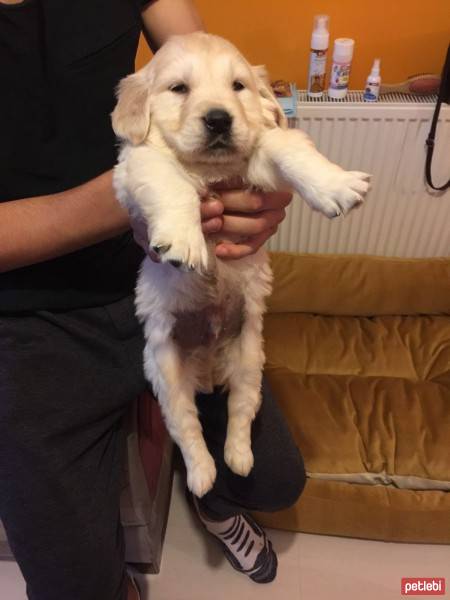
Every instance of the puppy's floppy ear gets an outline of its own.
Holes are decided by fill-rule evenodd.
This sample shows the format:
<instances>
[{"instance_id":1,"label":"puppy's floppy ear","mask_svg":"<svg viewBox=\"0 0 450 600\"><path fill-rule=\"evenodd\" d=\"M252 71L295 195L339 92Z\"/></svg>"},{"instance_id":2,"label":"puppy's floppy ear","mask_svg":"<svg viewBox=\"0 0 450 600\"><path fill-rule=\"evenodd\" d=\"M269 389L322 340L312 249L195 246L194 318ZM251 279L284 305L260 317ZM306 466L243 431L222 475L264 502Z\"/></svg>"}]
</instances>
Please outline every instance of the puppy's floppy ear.
<instances>
[{"instance_id":1,"label":"puppy's floppy ear","mask_svg":"<svg viewBox=\"0 0 450 600\"><path fill-rule=\"evenodd\" d=\"M277 126L286 129L288 125L287 119L272 90L267 71L264 65L260 65L256 66L252 66L253 73L255 77L256 83L261 99L264 119L267 125L272 127Z\"/></svg>"},{"instance_id":2,"label":"puppy's floppy ear","mask_svg":"<svg viewBox=\"0 0 450 600\"><path fill-rule=\"evenodd\" d=\"M150 125L150 92L152 80L152 75L148 65L135 73L121 80L118 86L116 93L118 101L114 110L111 115L113 129L116 135L134 145L138 145L146 138Z\"/></svg>"}]
</instances>

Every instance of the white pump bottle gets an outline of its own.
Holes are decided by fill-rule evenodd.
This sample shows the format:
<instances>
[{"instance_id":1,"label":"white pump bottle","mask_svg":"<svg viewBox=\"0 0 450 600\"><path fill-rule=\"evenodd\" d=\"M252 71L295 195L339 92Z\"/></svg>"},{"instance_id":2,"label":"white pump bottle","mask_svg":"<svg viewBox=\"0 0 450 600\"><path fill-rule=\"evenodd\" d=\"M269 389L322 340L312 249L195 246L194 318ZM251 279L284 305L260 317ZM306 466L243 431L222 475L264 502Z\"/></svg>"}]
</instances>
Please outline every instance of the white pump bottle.
<instances>
[{"instance_id":1,"label":"white pump bottle","mask_svg":"<svg viewBox=\"0 0 450 600\"><path fill-rule=\"evenodd\" d=\"M328 15L318 15L314 17L314 25L311 40L310 62L309 67L308 84L307 88L309 97L318 98L322 97L325 87L326 65L326 58L329 42L329 38L328 23L329 19Z\"/></svg>"},{"instance_id":2,"label":"white pump bottle","mask_svg":"<svg viewBox=\"0 0 450 600\"><path fill-rule=\"evenodd\" d=\"M371 72L367 79L363 97L364 101L369 102L376 102L379 96L381 80L380 73L380 59L378 58L374 60Z\"/></svg>"}]
</instances>

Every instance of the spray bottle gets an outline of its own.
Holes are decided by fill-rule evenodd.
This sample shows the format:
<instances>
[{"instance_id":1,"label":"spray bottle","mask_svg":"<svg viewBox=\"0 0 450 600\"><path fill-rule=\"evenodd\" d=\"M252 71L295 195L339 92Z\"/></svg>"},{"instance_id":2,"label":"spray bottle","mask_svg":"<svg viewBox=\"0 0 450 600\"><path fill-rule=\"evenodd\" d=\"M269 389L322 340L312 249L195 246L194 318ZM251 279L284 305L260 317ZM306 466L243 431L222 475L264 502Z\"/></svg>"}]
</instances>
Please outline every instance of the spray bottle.
<instances>
[{"instance_id":1,"label":"spray bottle","mask_svg":"<svg viewBox=\"0 0 450 600\"><path fill-rule=\"evenodd\" d=\"M328 92L328 96L335 99L340 99L345 98L347 92L354 47L354 40L349 38L337 38L334 43L333 62L330 80L330 86Z\"/></svg>"},{"instance_id":2,"label":"spray bottle","mask_svg":"<svg viewBox=\"0 0 450 600\"><path fill-rule=\"evenodd\" d=\"M325 87L326 65L326 54L328 49L329 39L328 23L329 19L328 15L318 15L314 17L314 25L311 40L311 46L309 70L308 81L308 96L317 98L322 97Z\"/></svg>"},{"instance_id":3,"label":"spray bottle","mask_svg":"<svg viewBox=\"0 0 450 600\"><path fill-rule=\"evenodd\" d=\"M380 75L380 59L375 59L372 68L371 72L367 79L363 97L364 101L369 102L377 102L380 91L381 78Z\"/></svg>"}]
</instances>

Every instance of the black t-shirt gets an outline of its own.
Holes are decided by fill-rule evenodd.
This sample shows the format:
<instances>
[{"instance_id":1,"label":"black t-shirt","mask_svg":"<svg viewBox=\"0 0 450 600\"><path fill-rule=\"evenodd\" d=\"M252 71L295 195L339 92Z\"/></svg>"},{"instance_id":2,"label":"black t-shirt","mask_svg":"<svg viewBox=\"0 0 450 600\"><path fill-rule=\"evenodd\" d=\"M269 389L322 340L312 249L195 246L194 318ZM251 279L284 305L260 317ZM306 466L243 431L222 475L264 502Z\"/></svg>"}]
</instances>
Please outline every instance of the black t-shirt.
<instances>
[{"instance_id":1,"label":"black t-shirt","mask_svg":"<svg viewBox=\"0 0 450 600\"><path fill-rule=\"evenodd\" d=\"M111 126L110 114L115 104L114 91L119 80L134 70L134 62L141 25L140 12L144 0L25 0L19 5L0 4L0 202L55 193L77 186L112 168L116 161L117 145ZM47 309L66 309L100 305L112 302L132 292L143 252L133 241L130 233L55 259L0 274L0 312L10 312Z\"/></svg>"}]
</instances>

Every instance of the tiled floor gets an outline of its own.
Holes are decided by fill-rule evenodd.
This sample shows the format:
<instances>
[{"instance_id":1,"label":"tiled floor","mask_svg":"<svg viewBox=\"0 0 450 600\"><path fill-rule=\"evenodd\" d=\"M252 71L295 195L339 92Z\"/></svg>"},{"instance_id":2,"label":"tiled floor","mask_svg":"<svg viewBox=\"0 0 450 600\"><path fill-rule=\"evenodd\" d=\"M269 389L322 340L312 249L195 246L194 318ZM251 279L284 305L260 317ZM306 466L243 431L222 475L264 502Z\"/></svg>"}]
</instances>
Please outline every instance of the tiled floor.
<instances>
[{"instance_id":1,"label":"tiled floor","mask_svg":"<svg viewBox=\"0 0 450 600\"><path fill-rule=\"evenodd\" d=\"M447 577L447 588L450 588L450 546L412 545L375 542L274 531L270 532L279 557L278 577L271 585L259 586L232 570L218 548L199 528L185 501L180 479L177 472L175 479L161 574L139 578L145 600L381 600L401 600L400 587L401 577ZM5 600L25 600L24 584L16 564L2 562L0 566L0 599ZM445 597L450 598L450 591Z\"/></svg>"}]
</instances>

